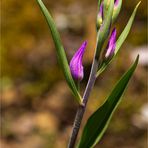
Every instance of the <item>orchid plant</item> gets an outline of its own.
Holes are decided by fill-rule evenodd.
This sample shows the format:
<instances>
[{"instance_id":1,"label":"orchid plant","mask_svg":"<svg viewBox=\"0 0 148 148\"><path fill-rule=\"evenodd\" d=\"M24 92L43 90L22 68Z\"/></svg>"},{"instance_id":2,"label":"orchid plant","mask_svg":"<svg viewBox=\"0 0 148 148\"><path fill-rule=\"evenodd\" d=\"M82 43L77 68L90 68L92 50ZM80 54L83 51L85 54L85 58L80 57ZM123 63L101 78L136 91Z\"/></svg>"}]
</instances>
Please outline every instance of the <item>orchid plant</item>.
<instances>
[{"instance_id":1,"label":"orchid plant","mask_svg":"<svg viewBox=\"0 0 148 148\"><path fill-rule=\"evenodd\" d=\"M90 94L94 86L95 81L106 68L107 68L118 53L120 48L127 37L131 28L134 19L140 2L136 6L127 24L122 32L117 39L117 31L115 27L112 31L111 29L115 22L121 10L122 0L98 0L98 12L96 22L96 29L97 33L96 42L96 47L90 73L89 79L85 90L83 95L81 95L77 84L80 84L84 76L84 69L82 63L83 57L87 43L86 40L76 52L72 58L70 62L68 62L66 54L60 38L59 32L58 32L54 21L49 12L41 0L36 0L46 20L51 32L56 49L58 60L65 77L67 83L73 94L76 101L77 101L78 105L76 116L74 122L72 131L68 145L68 148L74 148L75 146L78 148L90 148L94 147L99 142L107 128L111 118L114 112L118 106L122 98L121 97L125 89L137 66L138 62L139 56L137 56L136 60L128 70L123 75L112 90L110 94L106 100L90 117L86 123L83 130L80 140L76 143L77 137L86 107ZM108 39L108 43L105 49L103 46Z\"/></svg>"}]
</instances>

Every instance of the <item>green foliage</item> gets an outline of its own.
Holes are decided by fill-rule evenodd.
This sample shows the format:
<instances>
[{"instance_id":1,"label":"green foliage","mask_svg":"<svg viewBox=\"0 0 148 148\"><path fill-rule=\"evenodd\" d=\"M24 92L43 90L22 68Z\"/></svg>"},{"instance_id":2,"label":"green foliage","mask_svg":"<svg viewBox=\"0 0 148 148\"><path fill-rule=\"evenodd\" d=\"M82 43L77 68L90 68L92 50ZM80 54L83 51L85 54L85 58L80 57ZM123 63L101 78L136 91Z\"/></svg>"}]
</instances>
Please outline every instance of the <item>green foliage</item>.
<instances>
[{"instance_id":1,"label":"green foliage","mask_svg":"<svg viewBox=\"0 0 148 148\"><path fill-rule=\"evenodd\" d=\"M80 95L75 84L70 72L69 66L65 52L65 51L62 45L61 41L60 36L56 28L56 26L52 18L47 9L41 0L37 0L38 3L41 9L41 10L45 17L48 25L50 29L52 35L56 48L59 64L60 64L64 74L65 78L75 97L79 104L80 102L81 104L81 100L82 100Z\"/></svg>"},{"instance_id":2,"label":"green foliage","mask_svg":"<svg viewBox=\"0 0 148 148\"><path fill-rule=\"evenodd\" d=\"M82 148L87 148L94 147L99 141L103 135L108 126L109 123L114 112L119 104L121 100L121 97L128 83L136 68L138 63L139 56L138 56L135 62L131 67L122 77L115 86L108 98L102 106L96 111L91 116L88 120L84 128L80 142L79 146L77 147Z\"/></svg>"},{"instance_id":3,"label":"green foliage","mask_svg":"<svg viewBox=\"0 0 148 148\"><path fill-rule=\"evenodd\" d=\"M132 26L136 13L139 6L141 2L141 0L136 6L127 24L123 31L119 37L116 43L115 55L118 53L120 48L127 37Z\"/></svg>"}]
</instances>

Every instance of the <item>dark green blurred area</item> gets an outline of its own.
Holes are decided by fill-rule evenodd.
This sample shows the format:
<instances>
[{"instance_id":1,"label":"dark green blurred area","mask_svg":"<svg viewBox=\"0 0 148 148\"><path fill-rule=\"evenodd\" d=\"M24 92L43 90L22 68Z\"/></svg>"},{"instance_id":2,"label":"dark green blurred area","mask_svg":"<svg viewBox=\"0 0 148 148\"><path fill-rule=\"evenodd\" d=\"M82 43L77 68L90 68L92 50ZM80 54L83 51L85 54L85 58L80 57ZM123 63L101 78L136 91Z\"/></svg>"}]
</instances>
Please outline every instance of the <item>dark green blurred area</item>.
<instances>
[{"instance_id":1,"label":"dark green blurred area","mask_svg":"<svg viewBox=\"0 0 148 148\"><path fill-rule=\"evenodd\" d=\"M1 68L1 88L2 92L1 97L1 109L2 113L1 120L2 125L1 138L1 147L6 148L62 148L66 147L77 107L77 105L64 79L63 75L57 62L55 48L49 30L42 14L35 0L30 1L6 0L1 2L1 31L2 35L1 42L1 52L0 56ZM146 129L148 122L148 108L146 94L147 88L147 64L139 64L120 105L114 116L108 129L104 137L97 147L106 148L146 148ZM84 0L80 1L76 0L60 0L56 1L50 0L44 0L44 2L52 14L56 22L59 31L69 60L84 40L88 40L88 47L84 58L85 74L85 78L82 83L82 94L85 88L89 74L92 59L95 46L96 35L95 28L95 20L97 9L97 1ZM135 49L147 49L147 1L143 0L138 10L134 24L131 31L118 56L105 72L97 80L89 101L87 110L82 125L83 126L90 115L97 107L101 105L117 81L133 62L131 56ZM139 2L136 0L123 1L123 7L116 25L118 36L126 24L135 6Z\"/></svg>"}]
</instances>

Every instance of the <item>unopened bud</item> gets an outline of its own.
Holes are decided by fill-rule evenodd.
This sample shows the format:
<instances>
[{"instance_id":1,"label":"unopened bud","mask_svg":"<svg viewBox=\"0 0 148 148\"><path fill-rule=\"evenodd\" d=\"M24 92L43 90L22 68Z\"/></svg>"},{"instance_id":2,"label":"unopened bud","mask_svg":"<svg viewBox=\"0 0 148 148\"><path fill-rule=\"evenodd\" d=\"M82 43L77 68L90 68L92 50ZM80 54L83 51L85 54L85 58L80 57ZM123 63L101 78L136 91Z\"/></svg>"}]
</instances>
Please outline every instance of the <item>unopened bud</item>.
<instances>
[{"instance_id":1,"label":"unopened bud","mask_svg":"<svg viewBox=\"0 0 148 148\"><path fill-rule=\"evenodd\" d=\"M97 29L100 28L101 24L102 26L103 20L103 1L100 6L99 11L97 17Z\"/></svg>"},{"instance_id":2,"label":"unopened bud","mask_svg":"<svg viewBox=\"0 0 148 148\"><path fill-rule=\"evenodd\" d=\"M122 4L122 0L115 0L114 3L114 7L112 19L112 22L115 22L120 12Z\"/></svg>"},{"instance_id":3,"label":"unopened bud","mask_svg":"<svg viewBox=\"0 0 148 148\"><path fill-rule=\"evenodd\" d=\"M88 42L84 42L74 55L70 62L70 70L72 75L75 80L80 81L82 80L84 76L84 72L82 62L83 57L87 43Z\"/></svg>"},{"instance_id":4,"label":"unopened bud","mask_svg":"<svg viewBox=\"0 0 148 148\"><path fill-rule=\"evenodd\" d=\"M105 61L107 61L111 59L113 57L116 45L116 29L114 28L110 36L107 47L105 51L104 57L105 59Z\"/></svg>"}]
</instances>

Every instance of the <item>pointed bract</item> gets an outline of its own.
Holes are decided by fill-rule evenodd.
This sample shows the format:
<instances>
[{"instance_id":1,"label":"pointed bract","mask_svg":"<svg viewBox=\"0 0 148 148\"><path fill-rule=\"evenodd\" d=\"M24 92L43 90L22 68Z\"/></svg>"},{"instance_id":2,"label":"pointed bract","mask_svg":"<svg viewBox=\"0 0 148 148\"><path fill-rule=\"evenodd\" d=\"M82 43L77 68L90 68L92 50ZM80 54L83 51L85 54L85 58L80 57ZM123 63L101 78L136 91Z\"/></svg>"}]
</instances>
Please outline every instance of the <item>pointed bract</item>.
<instances>
[{"instance_id":1,"label":"pointed bract","mask_svg":"<svg viewBox=\"0 0 148 148\"><path fill-rule=\"evenodd\" d=\"M84 73L82 62L83 57L87 43L86 40L77 51L72 58L70 62L70 70L72 75L75 80L80 81L83 79Z\"/></svg>"}]
</instances>

